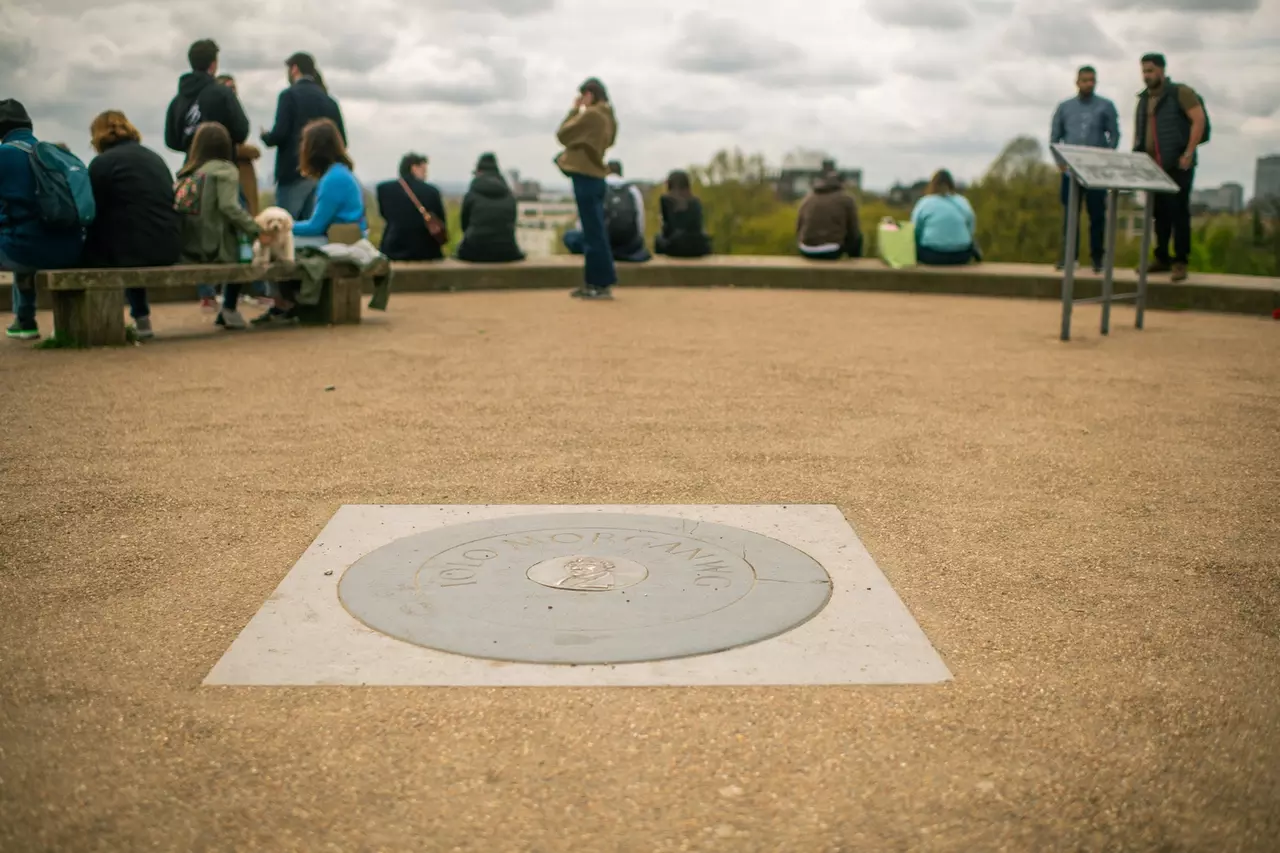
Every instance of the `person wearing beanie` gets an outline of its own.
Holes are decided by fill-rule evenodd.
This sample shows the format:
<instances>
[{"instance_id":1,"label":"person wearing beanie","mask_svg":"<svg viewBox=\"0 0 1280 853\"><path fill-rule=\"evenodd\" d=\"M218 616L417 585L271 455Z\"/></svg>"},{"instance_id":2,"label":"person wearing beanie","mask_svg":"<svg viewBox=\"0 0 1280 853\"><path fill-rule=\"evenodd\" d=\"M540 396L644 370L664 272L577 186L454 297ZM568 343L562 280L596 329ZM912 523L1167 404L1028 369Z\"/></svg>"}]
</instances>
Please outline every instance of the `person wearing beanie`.
<instances>
[{"instance_id":1,"label":"person wearing beanie","mask_svg":"<svg viewBox=\"0 0 1280 853\"><path fill-rule=\"evenodd\" d=\"M525 257L516 240L517 202L510 188L500 172L496 155L484 152L477 162L473 180L464 198L460 218L464 236L455 253L458 260L481 263L503 263L521 261Z\"/></svg>"},{"instance_id":2,"label":"person wearing beanie","mask_svg":"<svg viewBox=\"0 0 1280 853\"><path fill-rule=\"evenodd\" d=\"M605 152L616 142L617 122L604 85L597 78L590 78L581 85L569 113L562 122L557 132L557 140L566 147L556 159L556 164L572 182L583 234L584 286L573 292L571 296L587 299L612 299L612 286L618 281L605 217L606 177L609 173L604 158Z\"/></svg>"},{"instance_id":3,"label":"person wearing beanie","mask_svg":"<svg viewBox=\"0 0 1280 853\"><path fill-rule=\"evenodd\" d=\"M39 270L71 267L77 263L83 246L85 231L81 228L55 230L45 225L39 216L36 197L36 181L28 149L34 149L38 141L33 131L33 124L23 104L15 99L0 100L0 269L14 274L13 305L16 320L5 332L11 338L31 340L39 337L36 315L35 273Z\"/></svg>"},{"instance_id":4,"label":"person wearing beanie","mask_svg":"<svg viewBox=\"0 0 1280 853\"><path fill-rule=\"evenodd\" d=\"M265 146L277 148L275 167L276 205L286 210L298 221L309 218L318 181L303 174L298 160L303 128L317 119L330 119L338 129L344 146L348 143L339 104L328 92L313 56L303 52L297 52L285 60L289 85L279 96L274 125L270 131L262 130L260 137Z\"/></svg>"}]
</instances>

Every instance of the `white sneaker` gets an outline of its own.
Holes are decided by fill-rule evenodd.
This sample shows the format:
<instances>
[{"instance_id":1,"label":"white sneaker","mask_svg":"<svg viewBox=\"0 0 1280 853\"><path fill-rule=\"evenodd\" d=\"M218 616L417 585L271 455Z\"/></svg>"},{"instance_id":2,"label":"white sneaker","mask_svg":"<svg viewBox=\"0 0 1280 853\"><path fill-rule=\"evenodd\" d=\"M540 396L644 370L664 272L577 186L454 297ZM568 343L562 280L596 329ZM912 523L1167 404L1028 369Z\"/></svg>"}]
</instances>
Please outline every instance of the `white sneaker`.
<instances>
[{"instance_id":1,"label":"white sneaker","mask_svg":"<svg viewBox=\"0 0 1280 853\"><path fill-rule=\"evenodd\" d=\"M248 324L238 310L229 311L223 308L219 313L216 324L230 330L244 330L248 328Z\"/></svg>"}]
</instances>

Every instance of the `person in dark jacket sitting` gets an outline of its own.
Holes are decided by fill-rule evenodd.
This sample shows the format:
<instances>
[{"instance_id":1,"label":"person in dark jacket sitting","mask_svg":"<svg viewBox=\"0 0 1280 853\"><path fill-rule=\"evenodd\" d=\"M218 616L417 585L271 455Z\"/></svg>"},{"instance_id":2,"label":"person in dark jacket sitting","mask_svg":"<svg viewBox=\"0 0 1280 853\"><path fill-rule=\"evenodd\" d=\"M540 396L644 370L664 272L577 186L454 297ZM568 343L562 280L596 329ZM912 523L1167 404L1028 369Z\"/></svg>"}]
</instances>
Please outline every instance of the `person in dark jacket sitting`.
<instances>
[{"instance_id":1,"label":"person in dark jacket sitting","mask_svg":"<svg viewBox=\"0 0 1280 853\"><path fill-rule=\"evenodd\" d=\"M95 219L87 230L82 262L88 267L145 267L168 266L178 262L181 251L181 223L174 206L174 179L163 159L155 152L141 145L141 134L122 112L111 110L99 114L90 125L91 143L98 155L90 163L88 169L96 207ZM153 335L146 289L126 288L125 293L139 338L149 338Z\"/></svg>"},{"instance_id":2,"label":"person in dark jacket sitting","mask_svg":"<svg viewBox=\"0 0 1280 853\"><path fill-rule=\"evenodd\" d=\"M336 100L330 96L314 59L310 54L298 52L285 61L290 86L280 94L273 129L261 133L261 139L266 146L278 148L275 166L276 205L286 210L298 221L309 219L318 181L301 174L299 163L299 149L304 128L313 121L327 118L336 125L345 147L347 139L341 112Z\"/></svg>"},{"instance_id":3,"label":"person in dark jacket sitting","mask_svg":"<svg viewBox=\"0 0 1280 853\"><path fill-rule=\"evenodd\" d=\"M443 259L442 243L448 243L446 212L440 192L434 185L426 183L428 160L424 155L409 153L402 158L399 169L400 179L379 183L376 193L380 213L386 224L380 250L388 258L399 261L430 261ZM433 219L439 224L441 240L435 239L428 226L428 218Z\"/></svg>"},{"instance_id":4,"label":"person in dark jacket sitting","mask_svg":"<svg viewBox=\"0 0 1280 853\"><path fill-rule=\"evenodd\" d=\"M862 241L856 201L844 188L840 175L834 169L834 164L824 163L825 171L814 183L812 190L801 204L797 224L797 241L800 254L812 260L838 260L844 255L854 258L861 255Z\"/></svg>"},{"instance_id":5,"label":"person in dark jacket sitting","mask_svg":"<svg viewBox=\"0 0 1280 853\"><path fill-rule=\"evenodd\" d=\"M192 71L183 75L179 81L178 93L170 103L166 116L165 143L169 149L185 153L189 150L196 128L203 122L215 122L225 126L234 144L244 143L248 136L249 122L235 91L216 82L219 47L214 41L206 39L194 43L189 47L188 58Z\"/></svg>"},{"instance_id":6,"label":"person in dark jacket sitting","mask_svg":"<svg viewBox=\"0 0 1280 853\"><path fill-rule=\"evenodd\" d=\"M689 175L685 171L677 170L670 173L666 182L667 192L660 199L662 231L655 239L655 253L672 257L692 258L705 256L711 252L710 241L703 231L703 210L699 199L692 193Z\"/></svg>"},{"instance_id":7,"label":"person in dark jacket sitting","mask_svg":"<svg viewBox=\"0 0 1280 853\"><path fill-rule=\"evenodd\" d=\"M473 180L463 202L461 213L462 240L455 256L462 261L482 263L499 263L521 261L525 257L518 245L515 233L518 208L517 202L508 185L500 173L495 155L486 152L479 158Z\"/></svg>"},{"instance_id":8,"label":"person in dark jacket sitting","mask_svg":"<svg viewBox=\"0 0 1280 853\"><path fill-rule=\"evenodd\" d=\"M5 331L9 338L32 340L39 337L36 315L35 273L39 270L73 267L81 254L84 236L82 228L54 229L41 220L36 198L36 182L30 153L39 143L33 132L33 124L22 103L11 99L0 100L0 270L13 273L13 308L16 321Z\"/></svg>"}]
</instances>

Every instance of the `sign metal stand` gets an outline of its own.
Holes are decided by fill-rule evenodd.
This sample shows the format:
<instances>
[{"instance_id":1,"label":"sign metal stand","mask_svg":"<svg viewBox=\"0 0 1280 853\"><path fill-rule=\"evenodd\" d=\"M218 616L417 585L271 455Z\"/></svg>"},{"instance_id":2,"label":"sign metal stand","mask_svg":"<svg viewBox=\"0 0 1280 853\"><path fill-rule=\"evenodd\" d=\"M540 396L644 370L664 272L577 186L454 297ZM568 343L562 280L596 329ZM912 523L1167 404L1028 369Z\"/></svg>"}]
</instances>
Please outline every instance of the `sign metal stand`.
<instances>
[{"instance_id":1,"label":"sign metal stand","mask_svg":"<svg viewBox=\"0 0 1280 853\"><path fill-rule=\"evenodd\" d=\"M1092 147L1055 144L1050 147L1057 163L1065 169L1069 182L1062 290L1062 317L1060 339L1069 342L1073 306L1087 304L1102 304L1101 335L1109 335L1112 301L1134 300L1136 309L1135 327L1140 330L1144 327L1148 270L1153 224L1152 193L1177 193L1178 186L1149 155L1141 152L1122 152ZM1079 243L1081 190L1105 190L1107 195L1106 242L1101 296L1081 299L1074 299L1076 252ZM1114 266L1118 224L1119 193L1126 190L1142 190L1149 194L1144 212L1141 252L1136 292L1114 294Z\"/></svg>"}]
</instances>

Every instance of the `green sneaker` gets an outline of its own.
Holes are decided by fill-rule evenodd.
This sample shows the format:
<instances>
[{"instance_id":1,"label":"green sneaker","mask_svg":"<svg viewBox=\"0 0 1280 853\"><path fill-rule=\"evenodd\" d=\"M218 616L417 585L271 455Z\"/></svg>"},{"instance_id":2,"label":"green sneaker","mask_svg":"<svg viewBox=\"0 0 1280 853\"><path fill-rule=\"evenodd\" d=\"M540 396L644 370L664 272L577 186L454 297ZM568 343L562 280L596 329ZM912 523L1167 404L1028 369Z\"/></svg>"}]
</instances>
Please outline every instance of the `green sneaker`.
<instances>
[{"instance_id":1,"label":"green sneaker","mask_svg":"<svg viewBox=\"0 0 1280 853\"><path fill-rule=\"evenodd\" d=\"M40 338L41 336L35 321L25 322L16 321L7 328L6 333L7 337L20 340L35 340Z\"/></svg>"}]
</instances>

